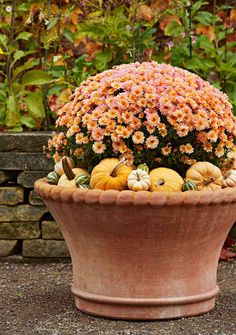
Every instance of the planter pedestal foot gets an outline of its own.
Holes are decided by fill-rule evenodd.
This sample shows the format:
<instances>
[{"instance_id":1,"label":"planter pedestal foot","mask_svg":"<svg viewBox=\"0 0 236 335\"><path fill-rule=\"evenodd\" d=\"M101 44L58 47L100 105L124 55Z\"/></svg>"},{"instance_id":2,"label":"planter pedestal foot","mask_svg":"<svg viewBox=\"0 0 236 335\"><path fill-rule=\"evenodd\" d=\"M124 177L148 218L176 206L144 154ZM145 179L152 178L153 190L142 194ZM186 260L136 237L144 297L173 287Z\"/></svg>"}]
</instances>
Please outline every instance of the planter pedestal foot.
<instances>
[{"instance_id":1,"label":"planter pedestal foot","mask_svg":"<svg viewBox=\"0 0 236 335\"><path fill-rule=\"evenodd\" d=\"M102 296L86 293L72 287L72 291L75 296L75 304L78 309L89 314L114 319L137 320L147 320L170 319L190 316L194 316L206 313L214 308L216 295L218 294L219 290L218 285L212 291L202 294L187 297L171 298L144 299L140 298L122 298Z\"/></svg>"}]
</instances>

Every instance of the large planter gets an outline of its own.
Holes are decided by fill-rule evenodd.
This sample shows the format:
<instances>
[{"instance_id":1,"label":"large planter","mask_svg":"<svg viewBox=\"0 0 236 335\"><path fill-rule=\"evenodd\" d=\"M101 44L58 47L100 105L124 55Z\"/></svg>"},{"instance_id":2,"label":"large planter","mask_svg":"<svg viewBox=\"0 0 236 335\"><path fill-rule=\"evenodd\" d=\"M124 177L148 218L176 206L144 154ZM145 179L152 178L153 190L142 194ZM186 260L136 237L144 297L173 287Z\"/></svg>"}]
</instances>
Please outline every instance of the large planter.
<instances>
[{"instance_id":1,"label":"large planter","mask_svg":"<svg viewBox=\"0 0 236 335\"><path fill-rule=\"evenodd\" d=\"M219 289L216 283L217 266L220 252L224 241L236 218L236 189L229 188L215 191L196 191L165 193L143 191L135 193L131 191L110 191L74 189L48 185L46 181L42 179L35 183L35 190L41 195L52 214L59 224L70 251L73 265L73 281L72 290L77 308L87 313L111 318L126 319L162 319L198 315L213 309Z\"/></svg>"}]
</instances>

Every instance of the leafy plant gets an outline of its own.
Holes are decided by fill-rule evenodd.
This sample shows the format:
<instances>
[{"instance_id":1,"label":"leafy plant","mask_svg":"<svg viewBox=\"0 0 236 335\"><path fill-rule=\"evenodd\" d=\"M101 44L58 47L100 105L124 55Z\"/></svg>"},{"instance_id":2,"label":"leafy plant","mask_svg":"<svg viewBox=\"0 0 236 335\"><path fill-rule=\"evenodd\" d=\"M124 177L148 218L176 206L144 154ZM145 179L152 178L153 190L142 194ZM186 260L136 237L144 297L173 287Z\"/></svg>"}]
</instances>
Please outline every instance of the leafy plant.
<instances>
[{"instance_id":1,"label":"leafy plant","mask_svg":"<svg viewBox=\"0 0 236 335\"><path fill-rule=\"evenodd\" d=\"M236 111L235 66L236 62L235 49L235 31L236 23L233 5L233 0L227 0L223 6L217 6L216 2L179 0L163 2L155 0L123 0L115 0L75 1L69 0L12 0L6 1L0 0L0 128L16 130L54 127L55 114L67 99L71 91L90 76L119 64L138 61L155 60L185 68L200 75L228 94Z\"/></svg>"},{"instance_id":2,"label":"leafy plant","mask_svg":"<svg viewBox=\"0 0 236 335\"><path fill-rule=\"evenodd\" d=\"M43 95L37 88L40 86L47 84L51 81L51 76L39 69L35 69L39 65L39 61L34 57L36 44L32 40L32 33L25 31L19 31L15 21L20 17L23 16L28 7L27 3L17 5L16 1L12 1L12 6L3 6L1 9L4 20L0 25L0 44L2 57L3 61L1 62L0 71L2 82L0 85L0 125L5 124L7 128L17 131L22 130L23 125L29 128L39 128L45 117L45 113L43 103ZM10 25L6 24L10 19Z\"/></svg>"},{"instance_id":3,"label":"leafy plant","mask_svg":"<svg viewBox=\"0 0 236 335\"><path fill-rule=\"evenodd\" d=\"M101 10L91 14L82 22L78 26L78 30L76 34L77 38L85 37L97 44L101 46L94 56L93 61L93 65L96 72L102 71L114 65L123 63L127 63L138 60L144 60L148 56L144 54L147 49L156 49L155 38L156 29L154 26L156 22L156 18L150 18L150 21L140 20L136 20L137 8L137 4L135 3L128 8L124 5L119 6L113 10L108 8L105 13Z\"/></svg>"}]
</instances>

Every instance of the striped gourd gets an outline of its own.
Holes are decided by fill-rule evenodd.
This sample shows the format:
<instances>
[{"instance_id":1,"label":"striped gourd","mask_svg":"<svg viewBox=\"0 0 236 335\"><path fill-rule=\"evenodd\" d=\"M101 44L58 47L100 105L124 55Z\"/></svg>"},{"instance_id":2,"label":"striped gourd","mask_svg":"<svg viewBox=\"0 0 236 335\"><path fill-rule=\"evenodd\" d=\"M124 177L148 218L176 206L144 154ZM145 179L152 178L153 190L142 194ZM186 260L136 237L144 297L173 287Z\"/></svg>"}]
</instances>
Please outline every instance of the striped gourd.
<instances>
[{"instance_id":1,"label":"striped gourd","mask_svg":"<svg viewBox=\"0 0 236 335\"><path fill-rule=\"evenodd\" d=\"M138 165L137 168L138 169L140 169L148 173L149 173L149 168L146 163L142 163Z\"/></svg>"},{"instance_id":2,"label":"striped gourd","mask_svg":"<svg viewBox=\"0 0 236 335\"><path fill-rule=\"evenodd\" d=\"M189 180L187 182L186 180L182 187L182 191L184 192L190 190L196 190L197 186L196 185L193 181Z\"/></svg>"},{"instance_id":3,"label":"striped gourd","mask_svg":"<svg viewBox=\"0 0 236 335\"><path fill-rule=\"evenodd\" d=\"M51 171L53 172L49 172L46 178L48 183L50 184L54 184L56 185L58 183L59 177L55 171Z\"/></svg>"},{"instance_id":4,"label":"striped gourd","mask_svg":"<svg viewBox=\"0 0 236 335\"><path fill-rule=\"evenodd\" d=\"M82 184L78 186L78 188L83 189L90 189L90 188L89 184Z\"/></svg>"},{"instance_id":5,"label":"striped gourd","mask_svg":"<svg viewBox=\"0 0 236 335\"><path fill-rule=\"evenodd\" d=\"M87 175L85 174L81 174L75 178L75 183L77 187L82 188L88 188L90 181L90 177Z\"/></svg>"}]
</instances>

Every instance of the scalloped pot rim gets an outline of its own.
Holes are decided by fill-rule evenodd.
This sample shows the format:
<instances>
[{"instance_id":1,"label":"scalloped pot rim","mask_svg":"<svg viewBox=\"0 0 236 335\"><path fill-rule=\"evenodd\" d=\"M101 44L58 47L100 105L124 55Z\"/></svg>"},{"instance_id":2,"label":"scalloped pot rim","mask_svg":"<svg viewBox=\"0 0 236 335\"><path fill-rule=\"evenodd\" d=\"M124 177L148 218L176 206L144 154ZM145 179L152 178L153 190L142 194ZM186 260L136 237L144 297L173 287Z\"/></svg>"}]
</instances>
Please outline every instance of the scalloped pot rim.
<instances>
[{"instance_id":1,"label":"scalloped pot rim","mask_svg":"<svg viewBox=\"0 0 236 335\"><path fill-rule=\"evenodd\" d=\"M156 191L152 192L148 191L142 191L136 192L129 190L119 191L115 190L81 189L47 184L46 178L35 181L35 190L44 200L54 200L64 202L85 203L90 204L113 205L151 205L156 206L165 205L169 206L174 205L204 205L236 202L236 187L231 188L227 188L211 191L208 190L204 191L195 191L191 190L184 192L160 192Z\"/></svg>"}]
</instances>

